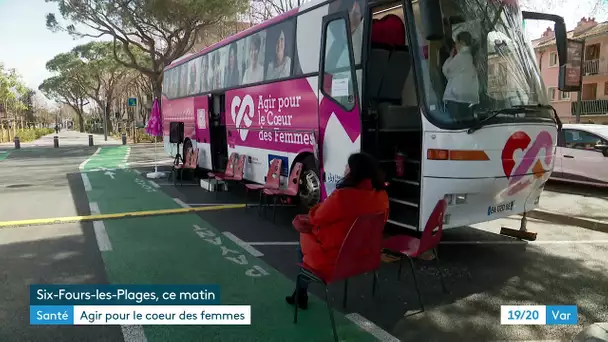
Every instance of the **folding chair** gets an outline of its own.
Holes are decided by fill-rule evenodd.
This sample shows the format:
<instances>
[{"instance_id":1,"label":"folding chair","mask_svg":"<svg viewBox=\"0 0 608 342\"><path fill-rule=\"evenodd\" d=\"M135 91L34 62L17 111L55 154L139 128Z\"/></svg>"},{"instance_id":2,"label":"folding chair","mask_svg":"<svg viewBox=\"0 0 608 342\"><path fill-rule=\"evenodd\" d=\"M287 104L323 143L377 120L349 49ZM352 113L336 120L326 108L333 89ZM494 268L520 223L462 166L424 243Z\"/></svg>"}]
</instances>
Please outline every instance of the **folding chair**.
<instances>
[{"instance_id":1,"label":"folding chair","mask_svg":"<svg viewBox=\"0 0 608 342\"><path fill-rule=\"evenodd\" d=\"M299 181L303 165L302 163L298 162L294 164L294 165L290 173L288 184L286 189L271 189L265 188L263 191L264 195L273 197L273 223L275 222L276 212L277 198L284 196L290 197L294 197L298 195L299 191Z\"/></svg>"},{"instance_id":2,"label":"folding chair","mask_svg":"<svg viewBox=\"0 0 608 342\"><path fill-rule=\"evenodd\" d=\"M183 182L183 169L189 166L191 158L193 151L193 149L188 149L186 152L183 164L174 164L170 177L173 177L174 183L174 185L176 185L178 176L178 174L180 178L180 182Z\"/></svg>"},{"instance_id":3,"label":"folding chair","mask_svg":"<svg viewBox=\"0 0 608 342\"><path fill-rule=\"evenodd\" d=\"M424 306L414 270L413 258L417 257L431 250L434 254L443 291L447 293L448 291L445 284L439 263L439 257L436 249L441 239L442 233L444 213L447 207L447 202L443 199L438 202L427 223L420 239L411 236L403 235L396 235L388 238L383 242L383 247L386 252L400 257L400 262L398 274L400 280L403 263L405 258L409 260L415 287L421 307L424 312Z\"/></svg>"},{"instance_id":4,"label":"folding chair","mask_svg":"<svg viewBox=\"0 0 608 342\"><path fill-rule=\"evenodd\" d=\"M234 165L234 170L231 174L227 173L223 174L216 174L214 178L218 181L239 181L243 180L245 163L246 159L246 155L243 154L238 157L238 160L235 166Z\"/></svg>"},{"instance_id":5,"label":"folding chair","mask_svg":"<svg viewBox=\"0 0 608 342\"><path fill-rule=\"evenodd\" d=\"M180 184L183 185L184 183L184 170L192 170L192 174L194 177L194 171L198 166L198 155L199 149L197 148L193 148L189 150L191 151L190 155L190 159L186 159L186 164L184 164L184 166L180 171Z\"/></svg>"},{"instance_id":6,"label":"folding chair","mask_svg":"<svg viewBox=\"0 0 608 342\"><path fill-rule=\"evenodd\" d=\"M224 172L208 172L208 178L212 179L216 179L216 184L215 189L217 193L217 177L225 178L228 177L233 177L234 175L236 159L237 159L237 154L238 153L234 152L230 154L230 155Z\"/></svg>"},{"instance_id":7,"label":"folding chair","mask_svg":"<svg viewBox=\"0 0 608 342\"><path fill-rule=\"evenodd\" d=\"M377 282L377 271L381 264L381 259L383 231L387 216L385 212L372 214L360 216L355 221L351 227L339 251L335 266L332 274L321 274L316 272L309 266L304 263L299 264L301 268L296 281L297 282L303 277L308 278L309 281L321 283L325 286L325 298L334 336L335 342L339 341L338 337L332 308L329 301L328 289L328 285L344 279L344 286L343 307L346 308L348 278L374 271L372 294L375 295L375 291ZM294 314L294 323L297 323L298 306L296 302ZM296 286L296 298L299 296L298 289Z\"/></svg>"},{"instance_id":8,"label":"folding chair","mask_svg":"<svg viewBox=\"0 0 608 342\"><path fill-rule=\"evenodd\" d=\"M260 198L258 214L260 214L262 209L263 201L263 189L280 189L280 173L282 164L282 160L277 158L272 160L268 169L265 181L265 184L255 184L257 183L246 184L246 198L248 198L249 191L260 191ZM246 208L248 207L247 205L248 199L246 203Z\"/></svg>"},{"instance_id":9,"label":"folding chair","mask_svg":"<svg viewBox=\"0 0 608 342\"><path fill-rule=\"evenodd\" d=\"M237 182L243 180L246 157L247 156L243 154L238 157L238 161L234 167L234 171L232 175L224 174L220 174L215 176L216 183L217 182L237 181ZM216 192L216 197L218 196L218 192Z\"/></svg>"}]
</instances>

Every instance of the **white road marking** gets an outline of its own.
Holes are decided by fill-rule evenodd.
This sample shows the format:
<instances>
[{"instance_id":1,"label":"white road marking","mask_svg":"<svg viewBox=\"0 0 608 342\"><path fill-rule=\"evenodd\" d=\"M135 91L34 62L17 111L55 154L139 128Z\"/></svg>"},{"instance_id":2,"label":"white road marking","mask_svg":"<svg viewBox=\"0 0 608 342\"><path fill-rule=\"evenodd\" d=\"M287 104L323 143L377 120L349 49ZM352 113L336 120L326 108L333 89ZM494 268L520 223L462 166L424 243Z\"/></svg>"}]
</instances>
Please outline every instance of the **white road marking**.
<instances>
[{"instance_id":1,"label":"white road marking","mask_svg":"<svg viewBox=\"0 0 608 342\"><path fill-rule=\"evenodd\" d=\"M86 173L81 173L81 176L85 190L86 191L88 192L92 190L92 187L89 179Z\"/></svg>"},{"instance_id":2,"label":"white road marking","mask_svg":"<svg viewBox=\"0 0 608 342\"><path fill-rule=\"evenodd\" d=\"M243 203L188 203L188 205L193 206L208 206L225 205L230 205L241 204L245 204ZM249 204L249 206L252 206L257 205L259 204Z\"/></svg>"},{"instance_id":3,"label":"white road marking","mask_svg":"<svg viewBox=\"0 0 608 342\"><path fill-rule=\"evenodd\" d=\"M125 156L122 161L126 164L130 155L131 149L130 147L127 147L127 152Z\"/></svg>"},{"instance_id":4,"label":"white road marking","mask_svg":"<svg viewBox=\"0 0 608 342\"><path fill-rule=\"evenodd\" d=\"M231 240L242 248L250 254L255 257L260 257L264 255L264 254L259 251L246 242L243 241L233 234L229 232L223 232L223 235L230 239Z\"/></svg>"},{"instance_id":5,"label":"white road marking","mask_svg":"<svg viewBox=\"0 0 608 342\"><path fill-rule=\"evenodd\" d=\"M143 327L140 325L122 325L121 328L123 335L124 341L127 342L147 342L147 340Z\"/></svg>"},{"instance_id":6,"label":"white road marking","mask_svg":"<svg viewBox=\"0 0 608 342\"><path fill-rule=\"evenodd\" d=\"M155 182L151 180L147 181L154 187L156 188L160 188L160 185L159 185Z\"/></svg>"},{"instance_id":7,"label":"white road marking","mask_svg":"<svg viewBox=\"0 0 608 342\"><path fill-rule=\"evenodd\" d=\"M172 187L176 185L172 183L156 183L160 186L168 186ZM182 186L199 186L198 184L186 183L178 185L181 187Z\"/></svg>"},{"instance_id":8,"label":"white road marking","mask_svg":"<svg viewBox=\"0 0 608 342\"><path fill-rule=\"evenodd\" d=\"M399 342L400 340L393 336L364 317L357 313L352 313L345 315L349 320L356 324L364 330L370 333L380 341L385 342Z\"/></svg>"},{"instance_id":9,"label":"white road marking","mask_svg":"<svg viewBox=\"0 0 608 342\"><path fill-rule=\"evenodd\" d=\"M79 165L79 170L83 170L85 166L90 160L91 158L95 156L100 152L101 148L100 146L93 155L92 155L84 161Z\"/></svg>"},{"instance_id":10,"label":"white road marking","mask_svg":"<svg viewBox=\"0 0 608 342\"><path fill-rule=\"evenodd\" d=\"M441 241L440 244L445 245L515 245L536 244L540 245L563 244L608 244L608 240L579 240L565 241L555 240L533 241L523 241L515 240L513 241ZM266 241L264 242L247 242L248 245L255 246L283 246L298 245L299 241Z\"/></svg>"},{"instance_id":11,"label":"white road marking","mask_svg":"<svg viewBox=\"0 0 608 342\"><path fill-rule=\"evenodd\" d=\"M187 204L180 199L178 198L174 198L174 201L178 204L184 208L190 208L190 205Z\"/></svg>"},{"instance_id":12,"label":"white road marking","mask_svg":"<svg viewBox=\"0 0 608 342\"><path fill-rule=\"evenodd\" d=\"M249 245L254 246L258 246L256 245L263 246L284 246L299 245L299 242L297 241L287 241L285 242L248 242Z\"/></svg>"},{"instance_id":13,"label":"white road marking","mask_svg":"<svg viewBox=\"0 0 608 342\"><path fill-rule=\"evenodd\" d=\"M530 241L523 241L515 240L513 241L441 241L440 244L447 245L507 245L536 244L540 245L561 244L608 244L608 240L569 240L565 241L557 240Z\"/></svg>"},{"instance_id":14,"label":"white road marking","mask_svg":"<svg viewBox=\"0 0 608 342\"><path fill-rule=\"evenodd\" d=\"M134 172L139 175L141 175L142 172L140 170L134 169L133 168L133 172Z\"/></svg>"},{"instance_id":15,"label":"white road marking","mask_svg":"<svg viewBox=\"0 0 608 342\"><path fill-rule=\"evenodd\" d=\"M112 246L103 221L94 221L93 224L95 234L99 250L103 252L106 251L112 251ZM101 214L97 202L90 202L89 204L91 215L97 215Z\"/></svg>"}]
</instances>

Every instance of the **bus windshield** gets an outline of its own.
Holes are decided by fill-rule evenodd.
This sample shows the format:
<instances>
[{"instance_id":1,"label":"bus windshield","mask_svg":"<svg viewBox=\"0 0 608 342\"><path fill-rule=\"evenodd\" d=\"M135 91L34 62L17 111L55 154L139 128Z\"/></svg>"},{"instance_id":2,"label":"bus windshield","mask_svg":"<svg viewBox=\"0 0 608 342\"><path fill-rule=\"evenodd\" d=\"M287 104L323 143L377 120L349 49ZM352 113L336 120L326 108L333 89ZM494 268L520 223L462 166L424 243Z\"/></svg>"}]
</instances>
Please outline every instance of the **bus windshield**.
<instances>
[{"instance_id":1,"label":"bus windshield","mask_svg":"<svg viewBox=\"0 0 608 342\"><path fill-rule=\"evenodd\" d=\"M424 39L418 1L413 2L414 17L418 32L418 41L428 118L435 125L444 129L461 129L475 125L489 116L493 116L489 123L553 121L553 111L547 106L549 102L536 63L534 53L523 31L521 13L515 0L442 0L445 38L441 41L428 41ZM523 112L509 111L496 115L497 111L520 106L534 108Z\"/></svg>"}]
</instances>

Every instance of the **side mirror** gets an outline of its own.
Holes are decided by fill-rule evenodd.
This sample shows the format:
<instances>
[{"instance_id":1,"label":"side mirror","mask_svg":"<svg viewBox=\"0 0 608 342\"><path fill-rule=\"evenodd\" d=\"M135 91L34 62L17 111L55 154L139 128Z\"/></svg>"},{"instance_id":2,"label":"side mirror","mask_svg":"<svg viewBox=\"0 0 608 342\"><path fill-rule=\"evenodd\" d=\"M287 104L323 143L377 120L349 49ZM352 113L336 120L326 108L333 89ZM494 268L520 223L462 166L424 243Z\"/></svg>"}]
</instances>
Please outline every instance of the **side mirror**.
<instances>
[{"instance_id":1,"label":"side mirror","mask_svg":"<svg viewBox=\"0 0 608 342\"><path fill-rule=\"evenodd\" d=\"M601 144L597 144L596 146L595 144L595 149L602 151L603 155L606 157L608 157L608 145Z\"/></svg>"},{"instance_id":2,"label":"side mirror","mask_svg":"<svg viewBox=\"0 0 608 342\"><path fill-rule=\"evenodd\" d=\"M443 20L440 3L440 0L425 0L419 2L423 31L427 40L431 41L436 40L440 40L444 38Z\"/></svg>"},{"instance_id":3,"label":"side mirror","mask_svg":"<svg viewBox=\"0 0 608 342\"><path fill-rule=\"evenodd\" d=\"M568 61L567 31L565 23L563 20L564 19L555 21L554 28L556 40L556 45L559 61L559 65L565 65Z\"/></svg>"}]
</instances>

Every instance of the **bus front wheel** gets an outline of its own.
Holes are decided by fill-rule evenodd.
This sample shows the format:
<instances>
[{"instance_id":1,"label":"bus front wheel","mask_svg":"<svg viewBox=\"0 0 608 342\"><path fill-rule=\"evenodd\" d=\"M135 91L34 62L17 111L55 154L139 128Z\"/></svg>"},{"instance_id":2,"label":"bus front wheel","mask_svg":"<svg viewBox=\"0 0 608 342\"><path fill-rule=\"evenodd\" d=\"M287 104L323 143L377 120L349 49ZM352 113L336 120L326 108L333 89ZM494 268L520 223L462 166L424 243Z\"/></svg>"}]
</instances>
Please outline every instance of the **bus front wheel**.
<instances>
[{"instance_id":1,"label":"bus front wheel","mask_svg":"<svg viewBox=\"0 0 608 342\"><path fill-rule=\"evenodd\" d=\"M313 157L308 157L303 161L304 169L300 177L299 198L301 205L308 209L309 209L320 202L321 188L321 183L317 169Z\"/></svg>"}]
</instances>

